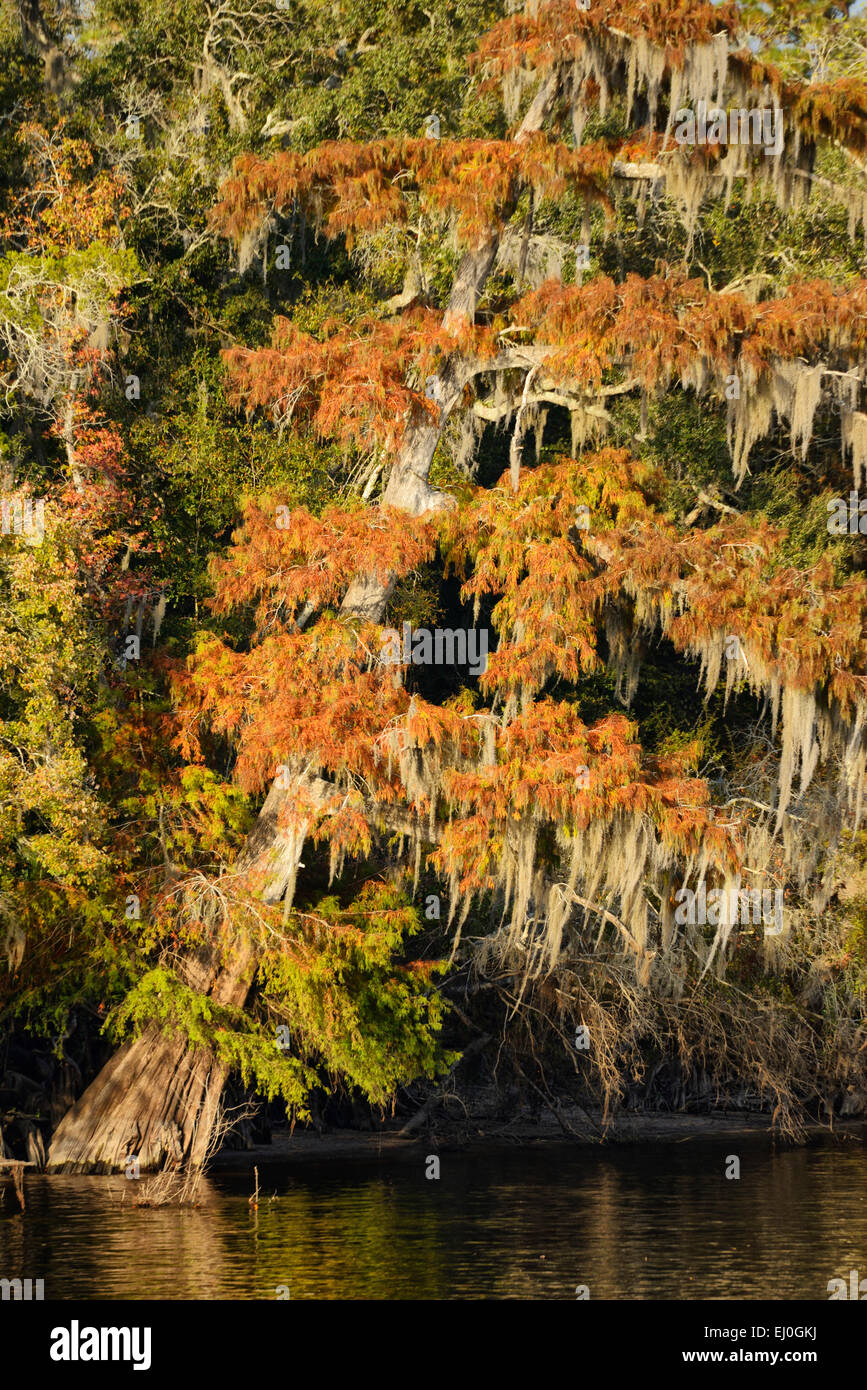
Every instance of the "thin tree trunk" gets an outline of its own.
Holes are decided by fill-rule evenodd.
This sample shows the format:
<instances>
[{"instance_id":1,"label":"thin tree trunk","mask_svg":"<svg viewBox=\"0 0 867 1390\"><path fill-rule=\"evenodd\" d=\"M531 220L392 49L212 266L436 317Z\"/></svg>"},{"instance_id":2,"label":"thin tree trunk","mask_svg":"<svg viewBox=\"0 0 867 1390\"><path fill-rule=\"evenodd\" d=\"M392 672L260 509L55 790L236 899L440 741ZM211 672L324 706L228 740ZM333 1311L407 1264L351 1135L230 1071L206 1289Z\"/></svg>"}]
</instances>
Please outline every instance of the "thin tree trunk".
<instances>
[{"instance_id":1,"label":"thin tree trunk","mask_svg":"<svg viewBox=\"0 0 867 1390\"><path fill-rule=\"evenodd\" d=\"M436 397L440 403L440 416L436 422L427 416L407 429L383 496L383 505L414 515L455 505L450 497L431 488L428 479L431 464L449 413L460 397L463 387L459 365L449 358L434 379ZM478 300L494 265L500 242L499 235L493 234L481 247L465 252L456 273L443 319L443 328L448 331L457 328L464 318L474 319ZM378 622L394 589L394 575L384 582L374 576L361 575L356 577L346 594L341 609L342 614ZM551 109L557 90L557 79L551 74L542 84L527 112L516 136L516 142L522 142L540 129Z\"/></svg>"},{"instance_id":2,"label":"thin tree trunk","mask_svg":"<svg viewBox=\"0 0 867 1390\"><path fill-rule=\"evenodd\" d=\"M18 0L18 13L24 46L37 52L43 61L45 70L45 83L49 90L58 94L64 94L77 82L78 77L45 20L38 0Z\"/></svg>"}]
</instances>

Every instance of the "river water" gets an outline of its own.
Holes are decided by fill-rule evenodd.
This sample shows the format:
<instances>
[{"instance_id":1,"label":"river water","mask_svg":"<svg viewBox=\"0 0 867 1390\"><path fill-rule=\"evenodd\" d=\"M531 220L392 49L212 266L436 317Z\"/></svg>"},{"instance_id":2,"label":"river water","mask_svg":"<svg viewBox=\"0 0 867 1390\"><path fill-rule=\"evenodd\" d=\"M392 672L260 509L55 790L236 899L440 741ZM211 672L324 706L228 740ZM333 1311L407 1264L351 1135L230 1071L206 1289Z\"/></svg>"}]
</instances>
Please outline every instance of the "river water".
<instances>
[{"instance_id":1,"label":"river water","mask_svg":"<svg viewBox=\"0 0 867 1390\"><path fill-rule=\"evenodd\" d=\"M409 1159L309 1162L261 1168L260 1207L251 1210L252 1172L218 1169L203 1185L199 1208L133 1208L130 1195L136 1184L121 1177L32 1176L26 1181L27 1212L19 1215L9 1186L0 1215L0 1277L43 1278L46 1299L504 1299L575 1299L582 1285L593 1299L828 1299L828 1281L856 1270L867 1279L867 1148L859 1141L793 1149L728 1139L603 1150L562 1145L440 1153L440 1178L427 1178L424 1150ZM732 1153L740 1159L740 1179L725 1177Z\"/></svg>"}]
</instances>

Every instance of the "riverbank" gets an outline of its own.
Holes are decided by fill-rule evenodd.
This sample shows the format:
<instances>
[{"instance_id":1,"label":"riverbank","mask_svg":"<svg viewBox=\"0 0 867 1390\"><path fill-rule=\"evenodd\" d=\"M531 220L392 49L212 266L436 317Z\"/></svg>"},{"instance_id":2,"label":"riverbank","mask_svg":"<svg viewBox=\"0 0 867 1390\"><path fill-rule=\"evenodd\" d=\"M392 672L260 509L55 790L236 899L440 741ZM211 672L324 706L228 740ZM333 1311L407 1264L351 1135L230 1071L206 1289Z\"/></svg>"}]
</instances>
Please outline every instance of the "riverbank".
<instances>
[{"instance_id":1,"label":"riverbank","mask_svg":"<svg viewBox=\"0 0 867 1390\"><path fill-rule=\"evenodd\" d=\"M390 1162L405 1159L415 1162L420 1152L486 1149L535 1149L566 1142L581 1146L629 1148L647 1145L703 1143L715 1140L745 1140L787 1145L793 1142L772 1128L768 1115L690 1115L626 1114L603 1125L602 1115L563 1115L566 1130L551 1116L490 1126L470 1124L437 1126L430 1132L401 1135L401 1123L391 1123L376 1131L295 1129L294 1134L275 1132L271 1144L258 1144L246 1149L224 1149L211 1161L213 1170L278 1164L387 1158ZM805 1143L831 1140L863 1146L867 1141L867 1120L835 1121L833 1128L817 1122L806 1124L800 1138Z\"/></svg>"}]
</instances>

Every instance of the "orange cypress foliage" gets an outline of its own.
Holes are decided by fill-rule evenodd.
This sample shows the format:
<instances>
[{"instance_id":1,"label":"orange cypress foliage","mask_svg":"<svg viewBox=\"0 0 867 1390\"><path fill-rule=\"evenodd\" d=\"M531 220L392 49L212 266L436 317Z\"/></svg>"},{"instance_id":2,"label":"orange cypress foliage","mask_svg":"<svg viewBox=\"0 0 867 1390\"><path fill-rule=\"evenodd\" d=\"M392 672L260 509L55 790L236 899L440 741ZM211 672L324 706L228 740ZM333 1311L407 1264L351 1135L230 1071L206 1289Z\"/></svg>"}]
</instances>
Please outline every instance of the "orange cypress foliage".
<instances>
[{"instance_id":1,"label":"orange cypress foliage","mask_svg":"<svg viewBox=\"0 0 867 1390\"><path fill-rule=\"evenodd\" d=\"M547 895L546 921L563 924L562 904L545 876L555 872L550 849L541 855L539 836L547 823L576 880L601 856L613 886L622 854L636 855L651 878L676 863L699 862L725 878L738 870L737 826L719 819L704 783L685 774L696 750L662 761L643 756L630 721L617 714L587 727L570 700L550 701L544 689L554 675L573 683L602 663L598 637L613 618L632 631L662 632L682 654L701 659L709 691L720 681L725 640L737 635L746 656L743 670L726 665L727 690L744 683L768 696L782 719L781 813L798 767L805 787L820 756L846 752L867 708L867 580L837 582L827 559L805 571L782 564L780 530L742 518L684 534L657 510L661 476L620 449L534 469L513 489L507 476L455 514L411 522L331 509L319 520L297 510L281 532L265 507L250 506L230 556L218 565L217 608L256 604L257 637L249 651L235 651L218 638L206 639L179 685L191 748L200 721L237 741L237 778L245 789L263 789L286 763L332 779L330 794L296 798L291 816L313 818L337 857L366 848L388 807L405 807L407 833L437 841L430 862L450 877L457 900L497 886L505 893L517 931L531 896ZM464 600L496 599L491 619L500 641L479 684L495 701L487 708L438 707L406 688L402 667L382 660L384 630L375 623L350 624L325 612L302 632L291 621L303 603L327 610L358 569L404 574L434 554L437 527L445 565L464 575ZM648 902L640 893L628 911L636 950L642 950ZM860 796L864 757L855 751L854 784Z\"/></svg>"},{"instance_id":2,"label":"orange cypress foliage","mask_svg":"<svg viewBox=\"0 0 867 1390\"><path fill-rule=\"evenodd\" d=\"M283 151L267 158L243 156L236 163L234 176L222 186L222 198L212 212L213 223L221 232L238 240L261 222L267 211L284 212L297 202L327 237L345 236L350 249L358 235L407 222L414 197L424 213L436 219L452 219L459 242L474 246L503 224L520 193L528 188L545 197L560 197L568 188L585 199L609 205L603 186L611 171L613 154L604 141L574 151L540 132L524 142L477 140L389 139L359 145L329 141L306 154Z\"/></svg>"},{"instance_id":3,"label":"orange cypress foliage","mask_svg":"<svg viewBox=\"0 0 867 1390\"><path fill-rule=\"evenodd\" d=\"M397 447L409 423L424 415L437 421L440 407L422 393L424 380L450 359L466 381L498 367L498 353L513 348L516 340L533 343L533 362L557 382L592 392L599 389L606 373L619 367L647 392L664 392L677 382L703 390L712 384L721 396L731 373L741 377L745 412L755 392L772 383L777 364L801 366L818 357L827 369L850 370L861 360L867 340L867 280L842 289L823 281L795 282L780 297L755 304L737 293L709 291L704 283L672 270L646 279L631 273L621 285L602 275L579 287L551 280L513 302L504 326L472 324L465 318L448 332L434 311L415 307L391 322L368 317L350 325L327 324L323 341L298 331L287 319L278 320L270 349L230 349L225 353L235 400L250 410L265 408L284 421L296 411L310 417L320 435L336 437L345 445Z\"/></svg>"},{"instance_id":4,"label":"orange cypress foliage","mask_svg":"<svg viewBox=\"0 0 867 1390\"><path fill-rule=\"evenodd\" d=\"M857 155L867 149L867 85L862 79L846 78L826 83L786 82L778 69L746 49L724 52L729 40L736 41L739 28L738 7L733 4L692 4L687 0L594 0L588 11L581 10L569 0L549 0L534 7L534 12L506 17L485 35L471 61L489 89L518 75L523 82L556 69L564 76L572 68L571 98L587 109L603 103L611 91L626 91L630 108L635 91L643 86L648 94L652 123L661 89L672 93L671 109L679 105L681 95L704 96L713 105L715 70L725 52L725 68L735 86L738 105L767 104L768 97L780 108L793 146L814 145L820 138L837 141Z\"/></svg>"},{"instance_id":5,"label":"orange cypress foliage","mask_svg":"<svg viewBox=\"0 0 867 1390\"><path fill-rule=\"evenodd\" d=\"M216 637L204 642L179 686L191 749L201 721L237 743L237 780L249 790L265 788L283 765L300 766L329 782L300 787L283 819L311 823L316 837L330 842L333 870L347 853L366 853L378 828L399 828L418 846L433 840L428 862L450 880L453 910L482 892L500 891L509 915L505 938L514 945L526 936L528 915L539 914L533 959L552 962L574 901L620 899L616 928L643 970L655 931L652 896L676 870L735 881L745 854L739 824L712 807L707 784L690 773L699 749L648 759L637 742L635 726L620 713L586 725L575 702L544 693L553 676L573 682L602 663L600 636L616 620L630 631L662 632L681 653L701 659L709 691L720 681L726 637L737 635L747 657L743 671L726 665L727 690L743 683L768 695L782 722L781 813L798 769L805 787L819 758L846 751L867 707L867 581L836 582L828 561L800 571L782 563L780 530L741 518L701 531L682 532L658 510L661 476L620 449L601 453L534 469L514 489L507 476L452 515L413 521L330 509L321 519L293 511L287 530L278 529L267 506L250 506L231 553L218 567L217 608L256 604L256 635L249 651L236 651ZM437 530L445 566L464 576L464 600L496 599L491 620L500 640L479 686L493 699L488 707L437 706L407 688L403 665L382 660L384 631L377 623L349 623L327 612L358 569L404 573L433 556ZM292 623L303 603L321 613L303 632ZM864 777L863 757L855 753L855 782Z\"/></svg>"},{"instance_id":6,"label":"orange cypress foliage","mask_svg":"<svg viewBox=\"0 0 867 1390\"><path fill-rule=\"evenodd\" d=\"M571 682L600 666L597 638L598 612L607 593L606 582L581 547L583 513L597 521L608 512L627 523L633 516L648 516L648 498L660 480L655 471L630 459L626 450L606 450L573 464L547 465L533 470L514 492L505 475L495 489L479 491L476 501L445 521L443 545L447 568L469 574L461 594L477 606L484 596L500 595L491 617L501 639L481 679L483 688L508 695L536 694L554 673Z\"/></svg>"},{"instance_id":7,"label":"orange cypress foliage","mask_svg":"<svg viewBox=\"0 0 867 1390\"><path fill-rule=\"evenodd\" d=\"M309 416L318 434L362 447L378 445L394 449L412 419L425 414L436 421L439 407L424 395L424 382L451 352L461 352L474 361L490 361L496 353L496 339L491 329L470 324L466 319L449 334L442 327L440 314L416 307L390 323L370 316L349 325L325 324L323 341L299 331L288 319L277 320L270 349L249 350L237 348L225 351L234 401L251 411L263 407L285 421L295 412ZM410 376L418 385L406 384Z\"/></svg>"},{"instance_id":8,"label":"orange cypress foliage","mask_svg":"<svg viewBox=\"0 0 867 1390\"><path fill-rule=\"evenodd\" d=\"M375 746L384 725L407 709L408 699L399 682L395 685L390 668L371 659L380 646L378 630L366 626L356 631L335 619L322 618L310 633L272 632L245 654L237 653L216 637L201 644L190 677L178 681L190 723L205 714L214 731L237 737L236 778L244 790L261 790L279 776L279 767L298 757L333 776L374 780L381 798L394 800L394 786L379 767Z\"/></svg>"},{"instance_id":9,"label":"orange cypress foliage","mask_svg":"<svg viewBox=\"0 0 867 1390\"><path fill-rule=\"evenodd\" d=\"M738 27L737 8L734 4L693 3L689 0L594 0L586 11L571 0L549 0L534 7L534 13L517 13L499 22L482 38L471 63L491 78L500 77L518 66L541 71L557 63L576 60L595 33L609 31L617 38L646 42L663 50L667 67L682 67L687 46L710 44L717 34L735 35Z\"/></svg>"},{"instance_id":10,"label":"orange cypress foliage","mask_svg":"<svg viewBox=\"0 0 867 1390\"><path fill-rule=\"evenodd\" d=\"M447 565L471 570L464 596L501 595L493 616L501 644L481 685L499 699L519 691L523 709L508 702L505 717L456 702L440 707L407 689L403 669L382 659L384 631L377 623L351 624L323 613L306 631L293 630L292 617L304 601L319 609L331 602L348 575L370 565L406 569L433 554L432 521L383 526L374 559L370 519L331 510L320 521L296 512L286 532L269 523L267 509L250 506L230 556L220 564L216 605L223 610L258 600L256 636L249 651L236 651L215 636L205 640L178 685L191 750L201 721L237 742L236 777L245 789L262 789L285 763L331 779L331 791L311 800L302 787L288 814L291 821L313 817L318 837L330 840L333 861L368 848L377 825L390 825L389 808L404 808L403 833L436 842L430 862L453 880L454 903L496 886L505 893L515 931L524 918L532 879L547 898L552 931L539 949L548 952L569 909L555 866L565 857L574 884L598 859L614 883L619 854L629 854L652 875L681 857L700 860L724 877L737 861L737 839L711 806L706 783L689 775L696 749L668 759L645 759L629 719L615 714L587 726L573 703L545 698L544 683L555 672L572 680L598 663L596 629L607 592L607 578L594 570L592 546L582 547L575 534L575 511L585 497L609 517L611 535L649 521L657 474L610 449L589 462L539 469L524 478L518 495L503 485L455 515L436 520ZM636 885L637 900L629 907L631 949L641 954L647 901ZM560 849L542 854L538 839L547 825ZM600 853L585 858L591 841Z\"/></svg>"},{"instance_id":11,"label":"orange cypress foliage","mask_svg":"<svg viewBox=\"0 0 867 1390\"><path fill-rule=\"evenodd\" d=\"M862 155L867 151L867 86L862 79L844 78L834 82L814 83L808 85L784 84L780 99L792 113L793 120L802 137L815 143L821 138L837 141L855 154Z\"/></svg>"},{"instance_id":12,"label":"orange cypress foliage","mask_svg":"<svg viewBox=\"0 0 867 1390\"><path fill-rule=\"evenodd\" d=\"M363 554L366 571L382 579L392 573L402 577L432 557L436 538L430 517L409 522L402 516L356 508L348 510L332 506L316 518L303 508L291 508L276 496L246 503L243 524L233 535L233 550L227 558L215 557L212 567L216 586L212 607L222 613L255 604L257 630L264 633L279 619L289 623L306 602L318 610L337 604L352 578Z\"/></svg>"},{"instance_id":13,"label":"orange cypress foliage","mask_svg":"<svg viewBox=\"0 0 867 1390\"><path fill-rule=\"evenodd\" d=\"M288 512L284 528L278 525L279 512L266 501L248 503L230 555L214 561L216 611L225 613L248 606L254 612L257 641L248 653L237 653L216 636L203 641L188 676L176 676L187 716L181 745L187 756L198 754L197 723L205 716L216 732L238 737L237 777L245 789L262 790L277 774L277 765L300 757L333 774L379 777L375 747L383 716L392 717L407 708L407 697L393 677L393 669L373 659L380 646L379 629L371 624L354 629L335 619L322 617L310 632L299 631L294 619L307 603L318 613L336 604L361 563L372 576L405 575L433 556L436 539L430 517L411 521L384 513L328 508L319 519L300 508Z\"/></svg>"},{"instance_id":14,"label":"orange cypress foliage","mask_svg":"<svg viewBox=\"0 0 867 1390\"><path fill-rule=\"evenodd\" d=\"M515 326L531 331L533 342L550 347L550 356L543 359L546 368L565 378L572 376L598 383L603 372L619 364L639 377L645 389L666 388L674 378L687 374L701 360L719 373L743 369L748 376L766 373L773 359L792 361L802 358L829 357L847 367L860 360L867 338L867 280L840 289L824 281L796 282L779 298L755 304L735 293L709 291L704 283L673 271L644 279L631 273L620 286L607 277L598 277L585 286L566 286L552 280L513 303L509 316Z\"/></svg>"},{"instance_id":15,"label":"orange cypress foliage","mask_svg":"<svg viewBox=\"0 0 867 1390\"><path fill-rule=\"evenodd\" d=\"M805 788L820 757L841 756L844 781L860 803L866 766L858 734L867 711L867 580L857 575L839 582L827 557L807 569L796 569L782 560L784 533L761 520L728 519L704 531L681 531L657 511L653 500L659 477L622 451L606 450L596 455L538 468L514 491L506 473L495 490L481 490L475 502L447 520L444 544L447 563L472 572L462 588L466 600L497 592L503 596L491 614L500 642L480 682L485 689L523 698L539 693L554 674L573 681L599 664L596 630L606 617L633 632L665 635L680 653L701 660L708 693L715 689L725 668L727 693L741 684L769 698L775 725L782 708L781 811L789 796L792 772L800 765ZM742 664L725 660L725 643L736 636L744 655ZM582 505L590 519L588 528L575 521Z\"/></svg>"},{"instance_id":16,"label":"orange cypress foliage","mask_svg":"<svg viewBox=\"0 0 867 1390\"><path fill-rule=\"evenodd\" d=\"M729 442L737 480L744 478L750 446L771 429L775 414L790 421L793 445L805 450L811 439L813 416L822 392L817 390L812 411L804 412L797 386L799 377L812 373L857 371L867 340L867 280L840 289L824 281L794 282L780 297L755 304L735 293L709 291L702 282L675 271L646 279L630 274L620 286L606 277L598 277L585 286L566 286L552 280L514 302L509 314L512 336L520 331L534 347L534 363L556 382L598 392L605 373L618 368L646 393L663 393L676 383L703 393L713 388L721 398L732 375L738 377L741 389L736 403L729 404ZM845 400L830 387L829 398L845 407Z\"/></svg>"},{"instance_id":17,"label":"orange cypress foliage","mask_svg":"<svg viewBox=\"0 0 867 1390\"><path fill-rule=\"evenodd\" d=\"M506 473L494 489L479 491L475 502L446 519L443 544L448 566L473 571L461 590L466 600L497 592L503 596L491 615L502 641L482 680L488 688L515 689L510 633L528 627L542 636L557 633L561 651L553 668L540 656L529 690L539 689L552 671L564 676L577 670L579 651L586 655L585 669L593 669L599 659L591 635L605 604L627 596L649 634L661 629L679 650L704 659L723 635L736 634L751 647L779 685L807 692L820 684L851 718L867 695L867 580L860 575L837 581L828 556L806 570L786 565L781 555L785 532L763 520L727 519L706 530L681 531L655 509L661 480L656 471L631 459L626 450L607 450L535 469L514 492ZM583 505L590 516L586 529L576 518ZM550 582L552 560L557 566L556 582ZM524 638L513 645L523 652Z\"/></svg>"},{"instance_id":18,"label":"orange cypress foliage","mask_svg":"<svg viewBox=\"0 0 867 1390\"><path fill-rule=\"evenodd\" d=\"M622 714L610 715L588 727L572 706L544 699L529 706L496 739L496 760L468 770L451 769L444 774L443 793L455 809L431 858L436 867L459 880L460 893L495 889L513 823L532 824L535 833L546 823L564 831L569 839L605 828L612 829L626 818L648 819L668 851L689 858L702 846L722 871L736 863L737 842L724 825L716 826L705 781L688 777L689 754L660 761L648 760L636 740L636 726ZM587 768L584 781L575 772Z\"/></svg>"},{"instance_id":19,"label":"orange cypress foliage","mask_svg":"<svg viewBox=\"0 0 867 1390\"><path fill-rule=\"evenodd\" d=\"M452 223L458 242L471 249L496 244L525 190L555 198L569 189L589 202L607 202L606 185L628 165L636 179L663 178L690 220L713 175L767 182L786 207L805 187L794 175L811 176L811 144L823 137L860 150L867 135L867 89L862 82L793 85L748 52L727 51L739 28L736 7L655 0L622 6L600 0L585 12L567 0L553 0L496 25L480 46L475 64L498 77L516 71L529 81L554 68L558 79L549 106L555 124L570 102L577 135L591 103L614 89L625 91L629 105L643 83L652 116L643 135L571 149L531 125L515 141L391 139L360 145L331 141L305 154L288 151L240 160L213 215L216 227L242 241L271 213L298 207L329 237L355 238L389 225L405 226L420 212ZM781 297L759 304L672 272L643 279L631 274L620 287L601 275L582 287L552 283L516 300L499 320L481 327L450 308L443 322L431 309L412 309L391 323L371 317L352 325L327 325L320 340L280 321L269 349L226 353L235 400L250 410L267 409L283 421L296 409L310 415L318 432L361 447L401 450L410 424L441 425L440 401L425 398L421 388L427 374L448 368L460 389L490 371L531 370L575 394L578 413L601 387L605 373L621 366L644 392L666 391L673 384L721 394L733 373L741 380L736 404L727 392L730 449L739 483L747 472L750 449L778 420L790 420L793 449L807 450L818 400L832 397L847 410L840 381L823 380L809 364L821 359L827 372L850 372L864 355L865 281L842 291L822 282L791 285ZM733 164L716 145L683 151L671 141L671 118L680 100L720 99L728 77L738 99L779 103L791 126L778 159L741 151ZM867 219L867 201L851 190L839 190L853 222ZM670 108L664 134L654 128L655 108L665 88ZM447 407L468 403L457 390ZM519 469L520 440L516 435L514 470Z\"/></svg>"}]
</instances>

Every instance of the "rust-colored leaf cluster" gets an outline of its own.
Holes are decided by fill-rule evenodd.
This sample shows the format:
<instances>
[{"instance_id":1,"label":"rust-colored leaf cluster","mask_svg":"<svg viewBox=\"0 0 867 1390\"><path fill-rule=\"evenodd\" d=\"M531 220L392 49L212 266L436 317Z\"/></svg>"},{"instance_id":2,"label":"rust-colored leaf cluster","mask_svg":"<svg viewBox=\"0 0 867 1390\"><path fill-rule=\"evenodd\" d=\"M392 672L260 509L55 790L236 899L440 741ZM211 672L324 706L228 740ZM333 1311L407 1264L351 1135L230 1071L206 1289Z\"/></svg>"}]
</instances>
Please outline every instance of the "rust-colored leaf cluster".
<instances>
[{"instance_id":1,"label":"rust-colored leaf cluster","mask_svg":"<svg viewBox=\"0 0 867 1390\"><path fill-rule=\"evenodd\" d=\"M267 158L244 156L236 162L234 176L223 185L221 199L211 214L215 227L236 240L260 224L268 212L284 213L297 205L328 237L345 236L350 247L358 236L392 225L405 225L415 204L430 217L451 222L461 244L476 245L502 226L521 191L532 188L538 196L558 197L568 190L589 201L607 203L604 185L610 173L613 155L607 143L600 141L575 151L539 132L524 142L477 140L389 139L360 144L330 141L303 155L284 150Z\"/></svg>"}]
</instances>

